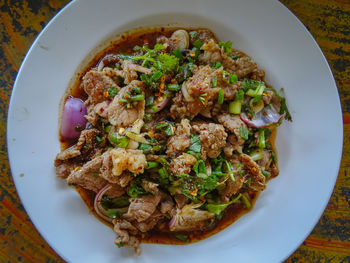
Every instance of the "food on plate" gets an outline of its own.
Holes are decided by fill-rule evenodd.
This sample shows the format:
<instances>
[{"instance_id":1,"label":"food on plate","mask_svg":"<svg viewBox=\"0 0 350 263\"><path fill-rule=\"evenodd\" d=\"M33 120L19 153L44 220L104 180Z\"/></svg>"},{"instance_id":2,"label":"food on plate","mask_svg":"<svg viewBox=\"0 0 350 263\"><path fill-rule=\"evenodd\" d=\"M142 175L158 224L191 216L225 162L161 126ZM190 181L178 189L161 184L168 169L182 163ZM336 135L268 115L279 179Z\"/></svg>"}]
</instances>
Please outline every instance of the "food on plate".
<instances>
[{"instance_id":1,"label":"food on plate","mask_svg":"<svg viewBox=\"0 0 350 263\"><path fill-rule=\"evenodd\" d=\"M124 36L117 42L113 43L90 63L64 101L60 126L61 141L64 149L56 155L55 164L57 176L66 180L68 184L76 186L83 199L97 217L112 226L116 234L115 245L135 247L136 253L140 253L139 242L172 243L184 243L197 241L215 233L232 223L241 215L251 209L259 193L265 189L268 179L277 176L279 172L274 144L276 129L284 119L291 120L285 98L264 80L265 74L249 56L232 47L232 41L220 42L211 31L206 29L191 29L159 28Z\"/></svg>"}]
</instances>

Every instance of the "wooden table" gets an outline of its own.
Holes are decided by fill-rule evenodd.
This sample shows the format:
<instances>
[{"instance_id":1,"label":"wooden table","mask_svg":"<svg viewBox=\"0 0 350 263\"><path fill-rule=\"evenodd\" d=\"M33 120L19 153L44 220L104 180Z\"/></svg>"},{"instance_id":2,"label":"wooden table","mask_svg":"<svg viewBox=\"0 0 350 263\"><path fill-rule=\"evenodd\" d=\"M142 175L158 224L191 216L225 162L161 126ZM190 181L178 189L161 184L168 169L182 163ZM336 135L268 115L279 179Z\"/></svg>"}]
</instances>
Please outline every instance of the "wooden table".
<instances>
[{"instance_id":1,"label":"wooden table","mask_svg":"<svg viewBox=\"0 0 350 263\"><path fill-rule=\"evenodd\" d=\"M332 196L322 217L310 235L290 258L285 262L350 262L350 180L349 176L350 158L350 0L282 0L281 2L287 6L307 27L323 51L333 72L341 98L343 112L344 132L344 140L343 157L337 182ZM17 72L26 53L33 41L42 29L57 12L69 2L68 0L50 0L40 1L30 0L24 1L0 0L0 37L1 41L0 50L0 70L1 74L0 83L0 167L1 171L0 182L0 262L64 262L61 258L54 252L36 230L26 213L19 199L14 186L9 168L6 143L6 123L7 111L12 88Z\"/></svg>"}]
</instances>

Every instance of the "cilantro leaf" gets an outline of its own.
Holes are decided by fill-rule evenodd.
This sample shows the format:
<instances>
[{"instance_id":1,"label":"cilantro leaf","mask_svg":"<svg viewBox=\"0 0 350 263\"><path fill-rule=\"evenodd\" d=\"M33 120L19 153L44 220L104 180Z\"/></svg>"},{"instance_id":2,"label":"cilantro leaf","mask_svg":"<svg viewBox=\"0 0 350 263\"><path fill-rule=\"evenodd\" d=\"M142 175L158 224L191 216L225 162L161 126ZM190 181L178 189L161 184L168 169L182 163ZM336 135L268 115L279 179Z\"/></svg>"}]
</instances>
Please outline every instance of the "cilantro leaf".
<instances>
[{"instance_id":1,"label":"cilantro leaf","mask_svg":"<svg viewBox=\"0 0 350 263\"><path fill-rule=\"evenodd\" d=\"M198 160L195 164L192 169L196 174L199 177L204 179L208 177L207 173L206 166L203 160Z\"/></svg>"},{"instance_id":2,"label":"cilantro leaf","mask_svg":"<svg viewBox=\"0 0 350 263\"><path fill-rule=\"evenodd\" d=\"M196 153L200 153L201 151L201 144L200 137L199 135L195 135L191 134L191 138L190 140L191 144L188 148L188 150L192 151Z\"/></svg>"}]
</instances>

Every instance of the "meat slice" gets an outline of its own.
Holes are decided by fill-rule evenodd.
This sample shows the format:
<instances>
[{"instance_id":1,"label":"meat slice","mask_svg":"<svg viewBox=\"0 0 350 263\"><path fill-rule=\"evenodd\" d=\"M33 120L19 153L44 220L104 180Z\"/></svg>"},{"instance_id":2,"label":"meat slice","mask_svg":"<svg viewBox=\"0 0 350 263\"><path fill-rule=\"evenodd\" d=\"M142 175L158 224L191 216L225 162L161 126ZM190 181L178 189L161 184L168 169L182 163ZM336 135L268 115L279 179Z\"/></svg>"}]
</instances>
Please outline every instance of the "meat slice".
<instances>
[{"instance_id":1,"label":"meat slice","mask_svg":"<svg viewBox=\"0 0 350 263\"><path fill-rule=\"evenodd\" d=\"M121 186L118 184L113 184L111 188L108 191L107 190L105 194L110 198L114 198L122 196L125 192L126 189Z\"/></svg>"},{"instance_id":2,"label":"meat slice","mask_svg":"<svg viewBox=\"0 0 350 263\"><path fill-rule=\"evenodd\" d=\"M106 75L104 72L95 70L96 69L91 69L93 70L88 71L83 78L83 82L82 82L84 89L84 91L88 94L89 98L88 97L88 102L94 105L98 103L102 102L107 99L106 98L104 94L107 90L107 89L112 87L115 88L120 89L110 76Z\"/></svg>"},{"instance_id":3,"label":"meat slice","mask_svg":"<svg viewBox=\"0 0 350 263\"><path fill-rule=\"evenodd\" d=\"M67 181L68 184L76 184L81 186L86 189L91 190L95 192L98 192L101 188L107 184L107 181L99 175L100 168L102 164L103 158L102 156L99 156L90 161L86 163L79 169L75 171L74 171L68 176Z\"/></svg>"},{"instance_id":4,"label":"meat slice","mask_svg":"<svg viewBox=\"0 0 350 263\"><path fill-rule=\"evenodd\" d=\"M224 69L233 74L236 74L238 77L240 79L252 73L257 71L257 64L251 60L251 58L247 56L242 56L236 60L232 59L229 54L224 51L224 48L220 48L216 42L213 39L203 44L201 48L205 52L198 57L199 61L206 64L214 64L220 61L223 65Z\"/></svg>"},{"instance_id":5,"label":"meat slice","mask_svg":"<svg viewBox=\"0 0 350 263\"><path fill-rule=\"evenodd\" d=\"M241 154L240 157L240 161L243 163L244 167L243 169L250 175L252 180L251 181L250 188L257 191L261 191L265 189L266 185L265 182L265 178L263 174L262 175L261 170L259 166L250 156L245 154Z\"/></svg>"},{"instance_id":6,"label":"meat slice","mask_svg":"<svg viewBox=\"0 0 350 263\"><path fill-rule=\"evenodd\" d=\"M81 133L77 143L73 146L57 154L56 159L57 160L63 161L71 159L78 156L82 154L82 152L86 153L86 151L90 149L96 148L97 144L96 137L101 133L96 129L86 129L81 132ZM87 147L83 148L84 144Z\"/></svg>"},{"instance_id":7,"label":"meat slice","mask_svg":"<svg viewBox=\"0 0 350 263\"><path fill-rule=\"evenodd\" d=\"M228 140L234 151L235 150L241 145L245 143L244 139L242 139L240 135L240 131L241 127L246 127L246 124L242 121L238 115L231 115L227 113L223 113L223 114L217 116L218 121L224 126L226 130L232 133L233 134L229 135Z\"/></svg>"},{"instance_id":8,"label":"meat slice","mask_svg":"<svg viewBox=\"0 0 350 263\"><path fill-rule=\"evenodd\" d=\"M187 91L188 94L182 94L187 96L184 97L187 110L186 114L191 120L200 112L204 109L211 106L213 103L213 101L217 99L219 88L212 87L212 79L219 76L221 71L212 69L209 65L204 66L200 66L198 69L190 79L183 83L183 87L182 92Z\"/></svg>"},{"instance_id":9,"label":"meat slice","mask_svg":"<svg viewBox=\"0 0 350 263\"><path fill-rule=\"evenodd\" d=\"M65 178L67 178L72 171L79 165L73 162L68 161L64 162L57 160L55 160L55 171L57 176L64 179Z\"/></svg>"},{"instance_id":10,"label":"meat slice","mask_svg":"<svg viewBox=\"0 0 350 263\"><path fill-rule=\"evenodd\" d=\"M264 170L268 170L270 166L272 160L271 158L271 154L269 150L264 149L263 151L263 155L262 159L258 160L256 163L261 166Z\"/></svg>"},{"instance_id":11,"label":"meat slice","mask_svg":"<svg viewBox=\"0 0 350 263\"><path fill-rule=\"evenodd\" d=\"M164 195L161 202L160 206L160 210L162 214L168 214L166 213L172 214L174 209L174 202L171 196L166 194L164 194Z\"/></svg>"},{"instance_id":12,"label":"meat slice","mask_svg":"<svg viewBox=\"0 0 350 263\"><path fill-rule=\"evenodd\" d=\"M174 97L173 96L172 103L170 109L171 116L173 116L173 118L182 119L189 115L188 113L187 115L187 109L186 105L185 100L181 91L178 91Z\"/></svg>"},{"instance_id":13,"label":"meat slice","mask_svg":"<svg viewBox=\"0 0 350 263\"><path fill-rule=\"evenodd\" d=\"M226 133L224 128L221 124L207 123L199 123L201 124L193 125L193 130L200 134L200 139L202 143L202 147L201 152L202 156L201 158L205 160L207 156L211 158L215 158L218 157L221 152L222 148L225 147L226 143L227 133Z\"/></svg>"},{"instance_id":14,"label":"meat slice","mask_svg":"<svg viewBox=\"0 0 350 263\"><path fill-rule=\"evenodd\" d=\"M222 202L226 203L230 201L231 197L239 191L243 185L244 180L240 177L235 175L234 180L235 178L234 182L230 177L226 180L225 184L225 188L219 191L220 198Z\"/></svg>"},{"instance_id":15,"label":"meat slice","mask_svg":"<svg viewBox=\"0 0 350 263\"><path fill-rule=\"evenodd\" d=\"M150 194L148 195L144 195L137 198L131 198L130 201L130 205L127 214L125 215L127 219L134 220L138 221L136 222L141 222L146 220L147 219L155 212L156 208L159 203L161 199L161 195L159 194L154 195Z\"/></svg>"},{"instance_id":16,"label":"meat slice","mask_svg":"<svg viewBox=\"0 0 350 263\"><path fill-rule=\"evenodd\" d=\"M262 99L264 103L265 104L269 104L274 96L275 96L275 93L273 91L269 90L265 91L264 92L262 95Z\"/></svg>"},{"instance_id":17,"label":"meat slice","mask_svg":"<svg viewBox=\"0 0 350 263\"><path fill-rule=\"evenodd\" d=\"M175 194L174 198L176 203L176 207L179 209L181 209L189 202L189 198L182 194Z\"/></svg>"},{"instance_id":18,"label":"meat slice","mask_svg":"<svg viewBox=\"0 0 350 263\"><path fill-rule=\"evenodd\" d=\"M138 232L136 228L129 222L127 220L121 219L116 219L114 220L113 221L114 227L113 229L117 236L114 242L117 245L126 245L134 248L135 249L135 253L139 255L141 254L141 250L139 246L140 242L140 240L135 236Z\"/></svg>"},{"instance_id":19,"label":"meat slice","mask_svg":"<svg viewBox=\"0 0 350 263\"><path fill-rule=\"evenodd\" d=\"M56 155L56 160L60 160L62 161L66 160L71 159L80 155L81 154L80 149L81 148L80 145L75 145L61 152Z\"/></svg>"},{"instance_id":20,"label":"meat slice","mask_svg":"<svg viewBox=\"0 0 350 263\"><path fill-rule=\"evenodd\" d=\"M62 178L67 178L71 172L83 162L89 160L94 157L97 153L102 150L97 146L96 136L98 136L100 132L95 129L89 129L82 131L78 140L77 144L57 154L54 163L56 170L56 175ZM83 148L84 145L87 145L88 147Z\"/></svg>"},{"instance_id":21,"label":"meat slice","mask_svg":"<svg viewBox=\"0 0 350 263\"><path fill-rule=\"evenodd\" d=\"M183 119L179 125L177 125L175 133L168 141L167 143L167 147L166 154L172 157L174 157L181 152L183 152L186 148L190 146L190 135L191 127L190 123L188 119Z\"/></svg>"},{"instance_id":22,"label":"meat slice","mask_svg":"<svg viewBox=\"0 0 350 263\"><path fill-rule=\"evenodd\" d=\"M122 88L119 92L114 98L107 110L108 119L111 124L117 128L122 127L126 127L130 126L138 119L142 120L144 116L145 102L144 100L135 102L131 108L127 108L124 104L118 101L124 96L124 94L131 91L132 86L140 87L141 86L139 81L136 82L132 82L129 86Z\"/></svg>"},{"instance_id":23,"label":"meat slice","mask_svg":"<svg viewBox=\"0 0 350 263\"><path fill-rule=\"evenodd\" d=\"M159 221L160 220L166 216L157 210L149 217L149 218L144 221L140 222L134 221L133 224L138 230L144 233L154 228L155 226Z\"/></svg>"},{"instance_id":24,"label":"meat slice","mask_svg":"<svg viewBox=\"0 0 350 263\"><path fill-rule=\"evenodd\" d=\"M185 174L189 174L193 165L196 163L197 159L192 155L186 153L182 153L181 155L174 159L170 162L170 171L175 175Z\"/></svg>"}]
</instances>

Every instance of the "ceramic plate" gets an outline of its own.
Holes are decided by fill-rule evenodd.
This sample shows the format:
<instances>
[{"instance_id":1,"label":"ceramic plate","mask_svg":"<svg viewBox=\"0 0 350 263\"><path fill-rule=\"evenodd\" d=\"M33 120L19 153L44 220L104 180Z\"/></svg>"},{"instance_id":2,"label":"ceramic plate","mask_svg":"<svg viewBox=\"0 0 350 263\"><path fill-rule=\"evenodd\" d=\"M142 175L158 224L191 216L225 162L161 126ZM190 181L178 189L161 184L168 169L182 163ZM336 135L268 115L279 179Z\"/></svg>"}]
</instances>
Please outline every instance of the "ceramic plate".
<instances>
[{"instance_id":1,"label":"ceramic plate","mask_svg":"<svg viewBox=\"0 0 350 263\"><path fill-rule=\"evenodd\" d=\"M155 0L137 1L107 0L103 1L79 0L71 3L50 22L35 41L22 64L13 89L8 116L8 148L12 173L19 195L28 214L39 231L57 253L69 262L222 262L231 258L238 262L279 262L288 257L308 235L319 219L330 197L337 175L341 158L342 144L342 122L340 102L335 82L330 69L319 47L306 29L290 11L277 1L242 0L168 1ZM75 191L55 176L53 161L59 151L58 130L58 112L60 100L70 80L83 61L97 50L103 47L99 45L119 33L133 28L168 24L208 27L223 41L233 40L235 47L250 55L266 73L266 80L276 88L284 88L294 123L285 122L279 129L276 143L279 156L280 175L268 183L268 187L260 196L253 210L223 231L198 243L182 246L142 244L142 256L134 256L132 249L118 249L113 243L115 235L111 229L103 224L93 216Z\"/></svg>"}]
</instances>

